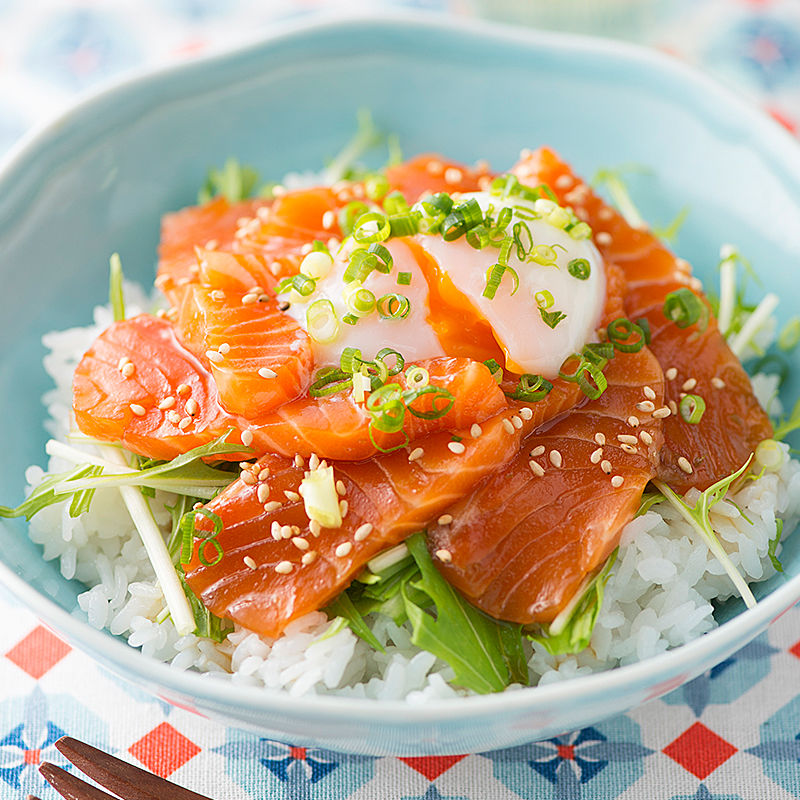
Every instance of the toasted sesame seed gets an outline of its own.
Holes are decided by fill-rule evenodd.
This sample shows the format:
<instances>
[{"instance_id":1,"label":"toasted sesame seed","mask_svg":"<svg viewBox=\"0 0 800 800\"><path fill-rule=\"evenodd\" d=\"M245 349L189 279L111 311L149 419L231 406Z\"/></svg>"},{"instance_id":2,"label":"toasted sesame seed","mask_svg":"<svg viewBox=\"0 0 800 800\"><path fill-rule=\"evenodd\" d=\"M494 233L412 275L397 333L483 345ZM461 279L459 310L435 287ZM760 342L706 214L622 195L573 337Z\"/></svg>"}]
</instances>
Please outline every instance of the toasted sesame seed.
<instances>
[{"instance_id":1,"label":"toasted sesame seed","mask_svg":"<svg viewBox=\"0 0 800 800\"><path fill-rule=\"evenodd\" d=\"M651 413L654 418L660 419L668 417L672 412L668 406L662 406Z\"/></svg>"},{"instance_id":2,"label":"toasted sesame seed","mask_svg":"<svg viewBox=\"0 0 800 800\"><path fill-rule=\"evenodd\" d=\"M599 219L604 220L602 221L607 221L613 218L613 213L611 209L604 207L599 210L598 215Z\"/></svg>"},{"instance_id":3,"label":"toasted sesame seed","mask_svg":"<svg viewBox=\"0 0 800 800\"><path fill-rule=\"evenodd\" d=\"M629 416L627 420L627 424L631 427L638 427L640 423L640 422L637 416L633 415Z\"/></svg>"},{"instance_id":4,"label":"toasted sesame seed","mask_svg":"<svg viewBox=\"0 0 800 800\"><path fill-rule=\"evenodd\" d=\"M185 431L192 423L192 418L189 416L187 416L182 418L178 424L178 426L180 429Z\"/></svg>"},{"instance_id":5,"label":"toasted sesame seed","mask_svg":"<svg viewBox=\"0 0 800 800\"><path fill-rule=\"evenodd\" d=\"M174 424L178 424L181 418L179 413L173 410L168 412L167 419Z\"/></svg>"},{"instance_id":6,"label":"toasted sesame seed","mask_svg":"<svg viewBox=\"0 0 800 800\"><path fill-rule=\"evenodd\" d=\"M520 416L514 415L511 419L512 423L516 429L520 430L523 426L523 422Z\"/></svg>"},{"instance_id":7,"label":"toasted sesame seed","mask_svg":"<svg viewBox=\"0 0 800 800\"><path fill-rule=\"evenodd\" d=\"M277 541L281 539L281 525L277 520L273 520L270 530L271 535L273 539Z\"/></svg>"},{"instance_id":8,"label":"toasted sesame seed","mask_svg":"<svg viewBox=\"0 0 800 800\"><path fill-rule=\"evenodd\" d=\"M185 409L186 413L192 416L196 415L199 410L199 406L197 402L194 398L189 398L185 404Z\"/></svg>"},{"instance_id":9,"label":"toasted sesame seed","mask_svg":"<svg viewBox=\"0 0 800 800\"><path fill-rule=\"evenodd\" d=\"M241 470L240 477L242 481L246 484L250 486L255 486L258 480L251 470Z\"/></svg>"},{"instance_id":10,"label":"toasted sesame seed","mask_svg":"<svg viewBox=\"0 0 800 800\"><path fill-rule=\"evenodd\" d=\"M316 520L310 520L309 525L309 530L314 537L319 537L322 529L321 524Z\"/></svg>"},{"instance_id":11,"label":"toasted sesame seed","mask_svg":"<svg viewBox=\"0 0 800 800\"><path fill-rule=\"evenodd\" d=\"M342 517L346 517L349 508L349 504L347 500L343 499L339 501L339 505L340 513Z\"/></svg>"},{"instance_id":12,"label":"toasted sesame seed","mask_svg":"<svg viewBox=\"0 0 800 800\"><path fill-rule=\"evenodd\" d=\"M211 298L217 301L222 301L225 299L225 295L224 291L217 289L211 291Z\"/></svg>"},{"instance_id":13,"label":"toasted sesame seed","mask_svg":"<svg viewBox=\"0 0 800 800\"><path fill-rule=\"evenodd\" d=\"M281 527L280 531L282 539L290 539L297 532L292 525L285 524Z\"/></svg>"},{"instance_id":14,"label":"toasted sesame seed","mask_svg":"<svg viewBox=\"0 0 800 800\"><path fill-rule=\"evenodd\" d=\"M602 458L603 454L603 448L598 448L593 451L590 457L591 463L595 464L599 463Z\"/></svg>"},{"instance_id":15,"label":"toasted sesame seed","mask_svg":"<svg viewBox=\"0 0 800 800\"><path fill-rule=\"evenodd\" d=\"M545 473L544 468L535 460L531 459L529 462L529 466L531 470L537 477L542 477Z\"/></svg>"},{"instance_id":16,"label":"toasted sesame seed","mask_svg":"<svg viewBox=\"0 0 800 800\"><path fill-rule=\"evenodd\" d=\"M636 454L637 450L635 446L625 443L621 443L620 448L625 452L631 454Z\"/></svg>"},{"instance_id":17,"label":"toasted sesame seed","mask_svg":"<svg viewBox=\"0 0 800 800\"><path fill-rule=\"evenodd\" d=\"M442 514L438 519L438 524L443 526L450 525L453 521L453 516L449 514Z\"/></svg>"},{"instance_id":18,"label":"toasted sesame seed","mask_svg":"<svg viewBox=\"0 0 800 800\"><path fill-rule=\"evenodd\" d=\"M549 452L549 459L552 465L558 468L562 466L563 460L562 454L558 450L554 449Z\"/></svg>"},{"instance_id":19,"label":"toasted sesame seed","mask_svg":"<svg viewBox=\"0 0 800 800\"><path fill-rule=\"evenodd\" d=\"M297 492L290 490L284 490L284 494L289 501L296 502L300 500L300 496Z\"/></svg>"},{"instance_id":20,"label":"toasted sesame seed","mask_svg":"<svg viewBox=\"0 0 800 800\"><path fill-rule=\"evenodd\" d=\"M270 487L264 483L259 483L257 490L257 496L258 500L263 506L268 500L270 492Z\"/></svg>"},{"instance_id":21,"label":"toasted sesame seed","mask_svg":"<svg viewBox=\"0 0 800 800\"><path fill-rule=\"evenodd\" d=\"M669 400L668 402L668 406L670 410L671 414L676 415L678 414L678 408L677 404L675 400Z\"/></svg>"},{"instance_id":22,"label":"toasted sesame seed","mask_svg":"<svg viewBox=\"0 0 800 800\"><path fill-rule=\"evenodd\" d=\"M355 541L360 542L367 538L373 529L373 525L370 523L364 523L355 530L354 537Z\"/></svg>"},{"instance_id":23,"label":"toasted sesame seed","mask_svg":"<svg viewBox=\"0 0 800 800\"><path fill-rule=\"evenodd\" d=\"M606 438L604 434L600 432L597 432L594 437L595 442L601 446L606 445Z\"/></svg>"},{"instance_id":24,"label":"toasted sesame seed","mask_svg":"<svg viewBox=\"0 0 800 800\"><path fill-rule=\"evenodd\" d=\"M649 432L644 430L639 433L641 441L648 445L653 445L653 438Z\"/></svg>"},{"instance_id":25,"label":"toasted sesame seed","mask_svg":"<svg viewBox=\"0 0 800 800\"><path fill-rule=\"evenodd\" d=\"M437 558L444 563L450 563L452 560L452 556L449 550L444 549L440 549L435 552Z\"/></svg>"},{"instance_id":26,"label":"toasted sesame seed","mask_svg":"<svg viewBox=\"0 0 800 800\"><path fill-rule=\"evenodd\" d=\"M611 478L611 485L615 488L620 487L624 482L624 477L620 475L616 475Z\"/></svg>"},{"instance_id":27,"label":"toasted sesame seed","mask_svg":"<svg viewBox=\"0 0 800 800\"><path fill-rule=\"evenodd\" d=\"M607 232L600 231L596 234L595 238L597 243L601 245L608 245L612 243L612 239L611 235Z\"/></svg>"},{"instance_id":28,"label":"toasted sesame seed","mask_svg":"<svg viewBox=\"0 0 800 800\"><path fill-rule=\"evenodd\" d=\"M697 380L694 378L689 378L683 383L681 388L685 391L689 392L695 388L697 384Z\"/></svg>"},{"instance_id":29,"label":"toasted sesame seed","mask_svg":"<svg viewBox=\"0 0 800 800\"><path fill-rule=\"evenodd\" d=\"M322 219L322 225L325 230L329 230L334 225L335 219L335 215L333 211L329 210L324 213Z\"/></svg>"},{"instance_id":30,"label":"toasted sesame seed","mask_svg":"<svg viewBox=\"0 0 800 800\"><path fill-rule=\"evenodd\" d=\"M682 456L678 458L678 465L681 470L687 474L691 474L693 472L693 468L689 461L684 457Z\"/></svg>"},{"instance_id":31,"label":"toasted sesame seed","mask_svg":"<svg viewBox=\"0 0 800 800\"><path fill-rule=\"evenodd\" d=\"M459 182L462 180L463 174L460 169L455 168L451 167L445 170L444 175L445 182L449 184L454 184Z\"/></svg>"},{"instance_id":32,"label":"toasted sesame seed","mask_svg":"<svg viewBox=\"0 0 800 800\"><path fill-rule=\"evenodd\" d=\"M656 398L656 394L654 390L649 386L643 386L643 392L646 398L651 401Z\"/></svg>"},{"instance_id":33,"label":"toasted sesame seed","mask_svg":"<svg viewBox=\"0 0 800 800\"><path fill-rule=\"evenodd\" d=\"M276 510L281 507L282 503L274 500L269 502L265 503L263 507L265 512L270 513Z\"/></svg>"},{"instance_id":34,"label":"toasted sesame seed","mask_svg":"<svg viewBox=\"0 0 800 800\"><path fill-rule=\"evenodd\" d=\"M205 354L208 359L213 363L220 363L224 360L224 356L218 351L214 350L207 350Z\"/></svg>"},{"instance_id":35,"label":"toasted sesame seed","mask_svg":"<svg viewBox=\"0 0 800 800\"><path fill-rule=\"evenodd\" d=\"M278 309L283 312L287 311L290 308L291 304L287 301L282 301L278 303Z\"/></svg>"},{"instance_id":36,"label":"toasted sesame seed","mask_svg":"<svg viewBox=\"0 0 800 800\"><path fill-rule=\"evenodd\" d=\"M277 377L277 373L273 370L265 367L263 367L258 370L258 375L263 378L267 379L271 379Z\"/></svg>"},{"instance_id":37,"label":"toasted sesame seed","mask_svg":"<svg viewBox=\"0 0 800 800\"><path fill-rule=\"evenodd\" d=\"M252 444L254 437L253 431L247 429L241 432L241 441L244 446L248 447Z\"/></svg>"},{"instance_id":38,"label":"toasted sesame seed","mask_svg":"<svg viewBox=\"0 0 800 800\"><path fill-rule=\"evenodd\" d=\"M302 556L301 561L303 565L309 565L315 561L317 557L317 551L308 551Z\"/></svg>"},{"instance_id":39,"label":"toasted sesame seed","mask_svg":"<svg viewBox=\"0 0 800 800\"><path fill-rule=\"evenodd\" d=\"M250 556L244 556L243 561L248 568L252 570L257 570L257 565L254 559Z\"/></svg>"},{"instance_id":40,"label":"toasted sesame seed","mask_svg":"<svg viewBox=\"0 0 800 800\"><path fill-rule=\"evenodd\" d=\"M135 364L129 362L122 366L121 372L122 376L126 379L131 378L135 371Z\"/></svg>"},{"instance_id":41,"label":"toasted sesame seed","mask_svg":"<svg viewBox=\"0 0 800 800\"><path fill-rule=\"evenodd\" d=\"M124 356L119 359L118 364L118 368L120 371L124 368L126 364L131 363L129 358L128 356Z\"/></svg>"},{"instance_id":42,"label":"toasted sesame seed","mask_svg":"<svg viewBox=\"0 0 800 800\"><path fill-rule=\"evenodd\" d=\"M566 189L570 188L573 184L573 178L567 174L563 174L556 179L554 183L555 187L559 189Z\"/></svg>"},{"instance_id":43,"label":"toasted sesame seed","mask_svg":"<svg viewBox=\"0 0 800 800\"><path fill-rule=\"evenodd\" d=\"M522 407L519 412L520 416L525 420L531 420L533 416L533 410L528 407Z\"/></svg>"},{"instance_id":44,"label":"toasted sesame seed","mask_svg":"<svg viewBox=\"0 0 800 800\"><path fill-rule=\"evenodd\" d=\"M502 422L503 426L507 433L514 434L516 430L512 422L508 418L504 418Z\"/></svg>"},{"instance_id":45,"label":"toasted sesame seed","mask_svg":"<svg viewBox=\"0 0 800 800\"><path fill-rule=\"evenodd\" d=\"M294 458L294 462L295 464L298 468L302 468L306 465L305 464L304 458L300 455L296 454Z\"/></svg>"},{"instance_id":46,"label":"toasted sesame seed","mask_svg":"<svg viewBox=\"0 0 800 800\"><path fill-rule=\"evenodd\" d=\"M422 447L417 447L411 451L408 457L408 461L412 462L418 459L424 455L424 451Z\"/></svg>"},{"instance_id":47,"label":"toasted sesame seed","mask_svg":"<svg viewBox=\"0 0 800 800\"><path fill-rule=\"evenodd\" d=\"M726 384L723 380L715 376L711 378L711 383L714 388L721 389L725 388Z\"/></svg>"},{"instance_id":48,"label":"toasted sesame seed","mask_svg":"<svg viewBox=\"0 0 800 800\"><path fill-rule=\"evenodd\" d=\"M444 169L444 165L439 161L434 159L429 161L426 166L428 173L432 175L441 175Z\"/></svg>"},{"instance_id":49,"label":"toasted sesame seed","mask_svg":"<svg viewBox=\"0 0 800 800\"><path fill-rule=\"evenodd\" d=\"M347 491L344 482L341 480L336 480L336 490L339 495L342 496L346 495Z\"/></svg>"},{"instance_id":50,"label":"toasted sesame seed","mask_svg":"<svg viewBox=\"0 0 800 800\"><path fill-rule=\"evenodd\" d=\"M312 453L309 459L308 465L310 471L316 470L319 465L319 458L316 453Z\"/></svg>"},{"instance_id":51,"label":"toasted sesame seed","mask_svg":"<svg viewBox=\"0 0 800 800\"><path fill-rule=\"evenodd\" d=\"M181 383L177 388L177 394L182 396L191 392L191 387L186 384Z\"/></svg>"},{"instance_id":52,"label":"toasted sesame seed","mask_svg":"<svg viewBox=\"0 0 800 800\"><path fill-rule=\"evenodd\" d=\"M636 444L638 440L636 436L629 434L618 434L617 438L619 442L630 444Z\"/></svg>"},{"instance_id":53,"label":"toasted sesame seed","mask_svg":"<svg viewBox=\"0 0 800 800\"><path fill-rule=\"evenodd\" d=\"M292 572L293 568L293 564L289 561L282 561L277 564L275 568L275 572L282 574L288 574Z\"/></svg>"},{"instance_id":54,"label":"toasted sesame seed","mask_svg":"<svg viewBox=\"0 0 800 800\"><path fill-rule=\"evenodd\" d=\"M264 466L257 471L257 476L260 481L265 481L270 475L270 467ZM255 473L255 466L254 468L254 475Z\"/></svg>"},{"instance_id":55,"label":"toasted sesame seed","mask_svg":"<svg viewBox=\"0 0 800 800\"><path fill-rule=\"evenodd\" d=\"M545 452L545 446L539 445L532 449L530 452L531 457L537 457L541 455Z\"/></svg>"},{"instance_id":56,"label":"toasted sesame seed","mask_svg":"<svg viewBox=\"0 0 800 800\"><path fill-rule=\"evenodd\" d=\"M647 413L652 412L655 408L653 402L649 400L645 400L640 402L636 404L636 408L641 411Z\"/></svg>"},{"instance_id":57,"label":"toasted sesame seed","mask_svg":"<svg viewBox=\"0 0 800 800\"><path fill-rule=\"evenodd\" d=\"M173 396L169 396L160 402L158 406L159 410L165 410L173 408L176 404L176 400Z\"/></svg>"},{"instance_id":58,"label":"toasted sesame seed","mask_svg":"<svg viewBox=\"0 0 800 800\"><path fill-rule=\"evenodd\" d=\"M280 274L282 267L281 262L275 261L270 264L269 268L271 273L276 276Z\"/></svg>"},{"instance_id":59,"label":"toasted sesame seed","mask_svg":"<svg viewBox=\"0 0 800 800\"><path fill-rule=\"evenodd\" d=\"M229 353L231 348L229 343L224 342L219 345L218 350L221 354L226 355Z\"/></svg>"},{"instance_id":60,"label":"toasted sesame seed","mask_svg":"<svg viewBox=\"0 0 800 800\"><path fill-rule=\"evenodd\" d=\"M678 373L676 368L672 367L666 370L665 375L666 379L671 381L676 378Z\"/></svg>"},{"instance_id":61,"label":"toasted sesame seed","mask_svg":"<svg viewBox=\"0 0 800 800\"><path fill-rule=\"evenodd\" d=\"M482 429L480 425L476 423L473 423L470 429L470 434L472 438L479 438L482 433Z\"/></svg>"},{"instance_id":62,"label":"toasted sesame seed","mask_svg":"<svg viewBox=\"0 0 800 800\"><path fill-rule=\"evenodd\" d=\"M603 460L600 465L603 472L607 474L610 474L612 467L611 463L607 460Z\"/></svg>"},{"instance_id":63,"label":"toasted sesame seed","mask_svg":"<svg viewBox=\"0 0 800 800\"><path fill-rule=\"evenodd\" d=\"M344 542L335 547L335 555L338 557L344 557L350 554L352 550L352 543L348 542Z\"/></svg>"},{"instance_id":64,"label":"toasted sesame seed","mask_svg":"<svg viewBox=\"0 0 800 800\"><path fill-rule=\"evenodd\" d=\"M309 544L307 540L302 537L296 536L291 539L291 540L294 545L299 549L304 551L309 549Z\"/></svg>"},{"instance_id":65,"label":"toasted sesame seed","mask_svg":"<svg viewBox=\"0 0 800 800\"><path fill-rule=\"evenodd\" d=\"M460 442L448 442L448 449L455 454L463 454L466 449L464 445Z\"/></svg>"},{"instance_id":66,"label":"toasted sesame seed","mask_svg":"<svg viewBox=\"0 0 800 800\"><path fill-rule=\"evenodd\" d=\"M133 414L140 417L145 415L146 411L144 407L138 404L132 403L129 407Z\"/></svg>"}]
</instances>

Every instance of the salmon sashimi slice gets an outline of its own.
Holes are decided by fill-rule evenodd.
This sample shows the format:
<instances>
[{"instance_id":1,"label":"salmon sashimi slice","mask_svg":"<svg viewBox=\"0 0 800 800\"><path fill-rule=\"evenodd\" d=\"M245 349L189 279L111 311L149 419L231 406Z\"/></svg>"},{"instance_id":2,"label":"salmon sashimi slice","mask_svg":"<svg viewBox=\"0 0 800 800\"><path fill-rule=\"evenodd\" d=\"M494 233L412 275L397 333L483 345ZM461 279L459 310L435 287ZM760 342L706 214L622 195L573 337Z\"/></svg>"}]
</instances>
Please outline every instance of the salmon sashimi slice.
<instances>
[{"instance_id":1,"label":"salmon sashimi slice","mask_svg":"<svg viewBox=\"0 0 800 800\"><path fill-rule=\"evenodd\" d=\"M709 307L697 281L691 277L689 265L676 257L648 230L634 228L615 210L607 205L573 174L568 166L551 150L545 148L537 151L514 168L515 174L529 184L545 183L592 226L598 247L606 260L619 265L629 283L624 307L630 319L647 318L652 332L651 349L670 378L666 383L665 400L673 412L664 424L665 445L661 455L658 477L681 494L692 487L702 490L738 469L762 440L772 436L772 427L768 417L757 401L747 374L728 346L711 313L705 330L697 324L682 328L664 316L663 305L668 293L687 287ZM689 424L675 411L684 391L702 396L707 406L699 424Z\"/></svg>"},{"instance_id":2,"label":"salmon sashimi slice","mask_svg":"<svg viewBox=\"0 0 800 800\"><path fill-rule=\"evenodd\" d=\"M400 192L409 204L415 202L425 194L443 192L451 193L458 192L462 193L479 191L487 187L492 176L485 163L479 163L473 168L460 163L448 160L437 154L422 154L404 162L387 168L386 174L391 190Z\"/></svg>"},{"instance_id":3,"label":"salmon sashimi slice","mask_svg":"<svg viewBox=\"0 0 800 800\"><path fill-rule=\"evenodd\" d=\"M210 370L217 387L221 404L228 412L253 419L268 413L301 395L311 382L314 364L309 336L293 318L280 311L275 300L263 294L260 301L252 294L248 295L192 284L186 288L175 325L181 340Z\"/></svg>"},{"instance_id":4,"label":"salmon sashimi slice","mask_svg":"<svg viewBox=\"0 0 800 800\"><path fill-rule=\"evenodd\" d=\"M233 253L214 250L208 250L198 247L196 251L196 259L197 269L195 275L199 284L223 291L232 291L242 295L258 290L256 294L265 291L273 294L279 279L274 275L264 257L256 254Z\"/></svg>"},{"instance_id":5,"label":"salmon sashimi slice","mask_svg":"<svg viewBox=\"0 0 800 800\"><path fill-rule=\"evenodd\" d=\"M552 621L580 587L582 580L606 560L618 543L620 532L637 510L646 484L656 475L658 452L662 442L662 421L641 410L640 403L651 402L656 409L663 401L664 377L656 358L645 348L636 354L617 354L605 371L609 386L603 394L527 437L514 461L491 476L472 493L447 510L453 522L429 529L428 546L439 568L448 581L477 606L493 617L525 624ZM638 425L631 428L632 416L637 417Z\"/></svg>"},{"instance_id":6,"label":"salmon sashimi slice","mask_svg":"<svg viewBox=\"0 0 800 800\"><path fill-rule=\"evenodd\" d=\"M488 420L480 437L463 436L464 453L450 451L451 437L441 432L420 441L423 453L410 462L410 447L364 461L335 463L334 478L342 482L347 511L340 528L312 531L303 504L297 494L304 472L293 460L273 455L264 456L250 472L250 476L236 480L205 507L219 516L224 526L216 538L224 553L218 564L203 566L196 552L186 571L188 584L208 609L263 635L277 637L291 620L327 605L347 587L369 559L437 519L442 512L515 455L527 428L507 430L502 422L510 415L507 411ZM196 517L197 529L210 531L208 519ZM276 510L266 503L282 503Z\"/></svg>"},{"instance_id":7,"label":"salmon sashimi slice","mask_svg":"<svg viewBox=\"0 0 800 800\"><path fill-rule=\"evenodd\" d=\"M358 459L372 457L378 450L369 435L370 417L348 392L317 398L303 398L286 404L271 414L248 418L226 411L221 403L217 386L206 364L181 344L172 325L164 319L143 315L113 324L99 336L77 366L73 386L73 407L79 429L88 435L105 441L119 442L132 451L148 457L168 460L194 447L214 441L232 427L257 455L272 452L288 456L317 454L324 459ZM428 421L406 413L405 425L410 441L439 431L454 430L480 423L507 406L506 399L485 365L467 359L442 358L419 362L429 371L431 383L448 389L454 396L453 407L443 416ZM403 435L376 432L374 441L387 449L404 443ZM129 361L133 366L133 374L127 377L123 368ZM420 411L431 410L417 401L412 405Z\"/></svg>"}]
</instances>

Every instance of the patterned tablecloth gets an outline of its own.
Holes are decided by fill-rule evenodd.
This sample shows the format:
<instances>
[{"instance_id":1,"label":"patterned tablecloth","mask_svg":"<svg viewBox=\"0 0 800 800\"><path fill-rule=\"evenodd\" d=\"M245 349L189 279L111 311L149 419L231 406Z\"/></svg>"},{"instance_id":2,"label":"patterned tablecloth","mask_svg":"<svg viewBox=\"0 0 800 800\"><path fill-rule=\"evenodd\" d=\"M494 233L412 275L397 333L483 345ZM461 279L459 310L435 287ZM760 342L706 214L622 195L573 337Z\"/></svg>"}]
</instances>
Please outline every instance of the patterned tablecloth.
<instances>
[{"instance_id":1,"label":"patterned tablecloth","mask_svg":"<svg viewBox=\"0 0 800 800\"><path fill-rule=\"evenodd\" d=\"M794 608L761 637L706 674L664 698L611 721L538 744L478 755L416 758L365 758L261 739L175 709L117 680L62 642L8 596L0 596L0 798L22 798L29 792L53 799L35 767L44 759L64 763L52 744L63 732L82 738L220 800L271 798L390 800L510 800L514 798L577 800L774 800L800 797L800 609ZM134 66L191 57L209 47L228 44L276 19L316 12L324 3L303 0L0 0L0 153L10 146L27 128L68 104L77 92ZM636 37L697 63L749 95L793 131L800 120L800 0L666 0L654 9L659 22L639 27ZM477 5L465 0L398 0L396 4L452 13L474 14ZM361 9L376 7L365 0Z\"/></svg>"}]
</instances>

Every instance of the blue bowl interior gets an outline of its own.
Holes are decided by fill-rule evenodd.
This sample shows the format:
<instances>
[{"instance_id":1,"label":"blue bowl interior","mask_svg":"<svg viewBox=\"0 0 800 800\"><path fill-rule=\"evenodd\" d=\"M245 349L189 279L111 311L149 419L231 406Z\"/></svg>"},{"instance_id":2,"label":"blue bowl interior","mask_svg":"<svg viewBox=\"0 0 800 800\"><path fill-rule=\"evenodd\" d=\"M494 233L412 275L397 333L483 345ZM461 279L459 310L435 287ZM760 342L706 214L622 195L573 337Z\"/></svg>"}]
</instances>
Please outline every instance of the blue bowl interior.
<instances>
[{"instance_id":1,"label":"blue bowl interior","mask_svg":"<svg viewBox=\"0 0 800 800\"><path fill-rule=\"evenodd\" d=\"M782 296L781 321L790 318L797 293L793 266L800 255L800 172L797 158L787 167L788 144L769 122L731 113L740 108L699 82L680 80L660 63L631 66L627 52L568 40L527 40L521 36L373 21L313 29L207 63L182 67L109 93L75 111L34 141L0 178L0 334L4 345L0 359L0 431L2 503L15 504L22 499L25 466L44 462L41 396L50 386L41 366L41 335L49 330L88 323L92 307L107 298L107 257L118 250L128 278L152 285L161 214L192 202L207 170L232 155L257 167L264 179L278 179L290 170L319 169L354 133L357 108L369 107L381 128L396 133L406 154L434 150L466 162L486 157L497 170L511 166L522 148L551 144L588 179L599 167L631 163L647 166L649 173L631 176L631 189L646 218L660 225L686 205L692 210L675 246L709 287L714 287L718 248L724 242L736 243L761 273L766 287ZM0 521L0 558L27 582L72 613L80 586L64 579L26 538L24 521ZM800 571L800 540L790 540L783 553L785 573L757 587L759 597ZM789 406L800 389L795 369L782 395ZM737 615L742 605L732 600L719 610L723 620Z\"/></svg>"}]
</instances>

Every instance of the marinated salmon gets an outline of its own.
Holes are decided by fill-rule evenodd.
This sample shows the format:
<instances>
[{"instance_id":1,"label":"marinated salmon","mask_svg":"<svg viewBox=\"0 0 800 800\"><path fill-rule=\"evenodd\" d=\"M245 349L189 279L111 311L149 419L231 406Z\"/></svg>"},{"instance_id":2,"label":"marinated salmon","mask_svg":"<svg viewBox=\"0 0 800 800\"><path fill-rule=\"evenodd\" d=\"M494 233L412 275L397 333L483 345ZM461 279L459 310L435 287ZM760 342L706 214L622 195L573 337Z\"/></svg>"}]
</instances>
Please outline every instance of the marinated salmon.
<instances>
[{"instance_id":1,"label":"marinated salmon","mask_svg":"<svg viewBox=\"0 0 800 800\"><path fill-rule=\"evenodd\" d=\"M694 486L702 490L739 468L762 440L773 435L770 421L754 396L748 376L720 332L712 314L706 326L696 324L683 328L665 317L663 309L667 294L686 287L707 303L686 262L675 257L650 231L634 228L615 210L607 205L582 182L552 150L543 147L518 164L514 171L520 179L532 185L545 183L592 226L598 247L606 260L619 266L623 271L628 283L624 309L630 319L647 318L652 332L651 348L668 377L664 397L672 413L664 424L665 445L661 453L658 477L680 493ZM684 392L691 392L704 398L706 409L698 425L687 423L676 411Z\"/></svg>"},{"instance_id":2,"label":"marinated salmon","mask_svg":"<svg viewBox=\"0 0 800 800\"><path fill-rule=\"evenodd\" d=\"M389 185L393 191L399 191L410 205L426 194L434 194L438 192L474 192L485 188L492 176L484 162L472 167L448 160L437 154L428 153L416 156L402 163L387 168L386 175Z\"/></svg>"},{"instance_id":3,"label":"marinated salmon","mask_svg":"<svg viewBox=\"0 0 800 800\"><path fill-rule=\"evenodd\" d=\"M447 510L452 522L429 528L428 545L446 579L477 606L493 617L526 624L552 621L578 589L585 577L603 563L618 543L620 532L637 510L645 486L656 473L662 438L662 421L641 408L658 409L663 401L663 373L655 357L645 348L635 354L617 354L605 370L609 388L597 399L584 403L553 423L541 427L523 441L523 449L511 462Z\"/></svg>"}]
</instances>

